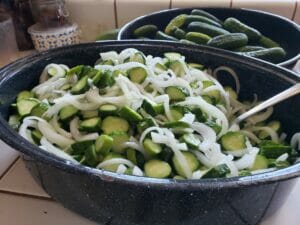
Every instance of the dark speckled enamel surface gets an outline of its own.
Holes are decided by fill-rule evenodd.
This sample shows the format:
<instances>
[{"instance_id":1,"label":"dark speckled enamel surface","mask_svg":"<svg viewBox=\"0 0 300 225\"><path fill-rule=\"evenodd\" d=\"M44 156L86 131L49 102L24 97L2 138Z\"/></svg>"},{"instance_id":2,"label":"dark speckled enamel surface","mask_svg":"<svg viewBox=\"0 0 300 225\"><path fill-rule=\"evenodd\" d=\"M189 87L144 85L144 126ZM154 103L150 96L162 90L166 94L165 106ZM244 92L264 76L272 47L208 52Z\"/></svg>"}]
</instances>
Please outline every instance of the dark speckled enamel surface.
<instances>
[{"instance_id":1,"label":"dark speckled enamel surface","mask_svg":"<svg viewBox=\"0 0 300 225\"><path fill-rule=\"evenodd\" d=\"M200 8L212 14L218 18L224 20L229 17L235 17L248 25L256 28L263 34L279 43L286 51L287 53L286 59L278 65L285 66L293 64L300 58L300 46L299 42L300 38L300 26L293 22L283 17L273 14L261 11L248 9L226 8ZM150 24L155 24L162 31L171 19L180 14L190 14L192 8L186 9L173 9L165 10L136 18L121 28L118 36L118 40L125 40L134 38L132 35L135 29L143 25Z\"/></svg>"},{"instance_id":2,"label":"dark speckled enamel surface","mask_svg":"<svg viewBox=\"0 0 300 225\"><path fill-rule=\"evenodd\" d=\"M239 57L234 54L207 47L198 47L182 45L175 43L125 41L121 42L108 42L84 44L60 48L22 59L0 70L0 100L2 104L0 108L0 138L14 148L21 152L28 168L33 176L50 195L66 207L86 217L107 225L257 225L264 216L272 216L282 204L295 182L294 178L300 176L300 164L295 165L279 171L241 178L177 181L165 179L163 180L115 174L78 165L68 164L63 160L49 154L30 144L8 127L6 121L9 111L9 106L14 100L18 92L25 89L30 89L35 85L44 66L50 63L62 63L72 66L79 64L93 64L99 56L99 52L114 50L118 51L130 47L135 47L147 54L160 56L167 51L176 51L185 55L188 61L201 63L212 68L223 65L231 67L237 72L241 81L241 98L251 100L256 92L261 99L265 99L299 81L299 77L289 71L268 63L243 57ZM289 135L300 130L300 107L296 107L299 103L300 97L293 98L276 106L274 112L274 117L283 122L283 128ZM220 79L224 84L233 83L227 74L220 74Z\"/></svg>"}]
</instances>

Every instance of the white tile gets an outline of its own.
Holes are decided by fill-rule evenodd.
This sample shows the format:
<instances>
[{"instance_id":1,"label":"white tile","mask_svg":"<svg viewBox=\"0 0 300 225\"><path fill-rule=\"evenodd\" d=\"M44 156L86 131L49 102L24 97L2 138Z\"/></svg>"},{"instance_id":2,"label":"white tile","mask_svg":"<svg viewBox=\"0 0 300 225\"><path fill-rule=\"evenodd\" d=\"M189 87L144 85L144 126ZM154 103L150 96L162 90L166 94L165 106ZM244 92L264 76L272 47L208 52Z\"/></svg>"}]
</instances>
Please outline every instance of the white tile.
<instances>
[{"instance_id":1,"label":"white tile","mask_svg":"<svg viewBox=\"0 0 300 225\"><path fill-rule=\"evenodd\" d=\"M81 31L81 39L84 41L94 41L98 35L104 31L110 30L115 28L115 19L114 0L65 0L67 8L70 13L70 19L78 24Z\"/></svg>"},{"instance_id":2,"label":"white tile","mask_svg":"<svg viewBox=\"0 0 300 225\"><path fill-rule=\"evenodd\" d=\"M239 8L248 8L261 10L269 12L280 15L286 17L290 19L292 18L296 3L296 0L262 0L232 0L232 7Z\"/></svg>"},{"instance_id":3,"label":"white tile","mask_svg":"<svg viewBox=\"0 0 300 225\"><path fill-rule=\"evenodd\" d=\"M168 9L170 5L170 0L116 0L116 7L118 24L119 28L131 20L143 15L148 14L152 12L159 11L164 9Z\"/></svg>"},{"instance_id":4,"label":"white tile","mask_svg":"<svg viewBox=\"0 0 300 225\"><path fill-rule=\"evenodd\" d=\"M0 178L2 175L13 162L18 156L18 152L13 149L7 145L2 141L0 139Z\"/></svg>"},{"instance_id":5,"label":"white tile","mask_svg":"<svg viewBox=\"0 0 300 225\"><path fill-rule=\"evenodd\" d=\"M37 199L30 198L26 197L0 193L0 224L7 225L71 225L97 225L96 223L88 220L66 209L58 203L53 201Z\"/></svg>"},{"instance_id":6,"label":"white tile","mask_svg":"<svg viewBox=\"0 0 300 225\"><path fill-rule=\"evenodd\" d=\"M172 8L181 8L198 7L230 7L230 0L200 0L172 0Z\"/></svg>"},{"instance_id":7,"label":"white tile","mask_svg":"<svg viewBox=\"0 0 300 225\"><path fill-rule=\"evenodd\" d=\"M38 196L46 197L50 198L48 194L46 194L44 190L39 186L30 174L25 165L22 159L18 159L18 160L15 164L9 171L0 181L0 190L26 194Z\"/></svg>"},{"instance_id":8,"label":"white tile","mask_svg":"<svg viewBox=\"0 0 300 225\"><path fill-rule=\"evenodd\" d=\"M269 218L260 225L299 225L300 217L299 211L300 203L300 182L299 178L297 183L284 204L280 210L274 215L270 218Z\"/></svg>"},{"instance_id":9,"label":"white tile","mask_svg":"<svg viewBox=\"0 0 300 225\"><path fill-rule=\"evenodd\" d=\"M300 25L300 0L297 1L297 6L295 16L294 21Z\"/></svg>"}]
</instances>

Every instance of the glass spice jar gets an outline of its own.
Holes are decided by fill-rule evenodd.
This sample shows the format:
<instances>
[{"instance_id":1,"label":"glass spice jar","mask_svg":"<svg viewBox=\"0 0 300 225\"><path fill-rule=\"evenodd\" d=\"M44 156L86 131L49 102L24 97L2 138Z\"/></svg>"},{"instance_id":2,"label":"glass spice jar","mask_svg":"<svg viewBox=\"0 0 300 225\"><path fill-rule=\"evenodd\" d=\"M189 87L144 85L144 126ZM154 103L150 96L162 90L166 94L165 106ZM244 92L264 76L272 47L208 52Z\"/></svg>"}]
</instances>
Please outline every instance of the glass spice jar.
<instances>
[{"instance_id":1,"label":"glass spice jar","mask_svg":"<svg viewBox=\"0 0 300 225\"><path fill-rule=\"evenodd\" d=\"M61 26L65 25L69 23L67 17L68 19L69 14L65 6L65 1L63 0L30 0L30 3L33 16L34 16L35 22L39 23L47 27L54 27Z\"/></svg>"}]
</instances>

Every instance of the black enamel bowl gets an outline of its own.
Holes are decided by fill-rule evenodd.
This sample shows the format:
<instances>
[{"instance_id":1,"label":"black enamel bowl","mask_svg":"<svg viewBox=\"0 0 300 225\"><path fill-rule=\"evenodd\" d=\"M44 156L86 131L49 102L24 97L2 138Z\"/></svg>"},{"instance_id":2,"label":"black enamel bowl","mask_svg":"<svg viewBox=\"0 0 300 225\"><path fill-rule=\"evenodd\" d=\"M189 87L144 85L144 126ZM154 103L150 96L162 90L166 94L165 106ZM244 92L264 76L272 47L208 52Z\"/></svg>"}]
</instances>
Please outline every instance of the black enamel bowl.
<instances>
[{"instance_id":1,"label":"black enamel bowl","mask_svg":"<svg viewBox=\"0 0 300 225\"><path fill-rule=\"evenodd\" d=\"M121 225L254 225L259 223L266 214L272 215L288 195L295 182L295 178L300 175L300 163L284 169L272 172L245 177L238 177L227 179L186 180L158 179L120 175L79 165L75 165L48 153L29 143L8 126L6 121L9 114L9 105L14 101L17 94L24 89L29 89L36 85L43 68L50 63L61 63L71 66L82 64L93 64L99 56L99 52L114 50L119 51L129 47L137 48L147 54L162 56L164 52L176 51L186 56L187 61L201 63L212 68L224 65L231 67L238 73L241 84L240 98L245 99L253 99L253 93L257 93L260 99L265 99L287 88L300 80L296 75L289 71L265 62L244 57L228 52L203 46L196 47L170 42L161 43L157 42L124 41L120 42L104 42L83 44L60 48L40 53L36 55L19 60L0 70L0 138L12 147L21 152L28 168L33 176L49 195L66 207L90 219L97 221L102 224ZM300 117L299 96L288 100L276 106L274 112L274 117L282 121L283 129L289 136L297 131L300 126ZM228 78L223 82L231 82Z\"/></svg>"},{"instance_id":2,"label":"black enamel bowl","mask_svg":"<svg viewBox=\"0 0 300 225\"><path fill-rule=\"evenodd\" d=\"M215 16L221 20L224 20L229 17L234 17L259 30L263 34L279 43L287 52L286 58L277 65L284 66L289 66L294 64L300 57L300 46L299 42L300 38L300 26L293 22L283 17L273 14L256 10L245 9L229 8L200 8ZM133 36L133 31L139 27L148 24L155 24L160 30L164 30L165 27L171 19L180 14L190 14L193 8L189 8L185 9L170 9L157 12L136 18L122 27L118 35L118 40L136 39Z\"/></svg>"}]
</instances>

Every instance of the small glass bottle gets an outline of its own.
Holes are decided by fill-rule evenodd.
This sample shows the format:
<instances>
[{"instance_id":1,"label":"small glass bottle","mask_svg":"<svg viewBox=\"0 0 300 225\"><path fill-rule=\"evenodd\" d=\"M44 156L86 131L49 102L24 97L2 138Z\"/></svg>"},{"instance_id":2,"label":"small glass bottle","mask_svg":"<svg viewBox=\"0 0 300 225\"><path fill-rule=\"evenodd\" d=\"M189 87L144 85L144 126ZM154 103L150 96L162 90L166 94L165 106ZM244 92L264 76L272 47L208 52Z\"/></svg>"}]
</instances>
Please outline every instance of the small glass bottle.
<instances>
[{"instance_id":1,"label":"small glass bottle","mask_svg":"<svg viewBox=\"0 0 300 225\"><path fill-rule=\"evenodd\" d=\"M65 6L65 1L63 0L30 0L30 4L31 8L35 21L35 22L39 23L44 26L49 27L54 27L61 26L65 25L69 23L67 17L68 19L69 14Z\"/></svg>"}]
</instances>

